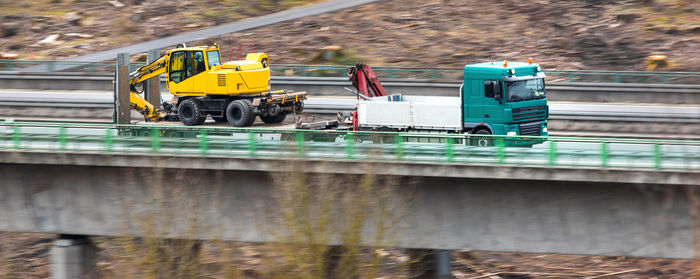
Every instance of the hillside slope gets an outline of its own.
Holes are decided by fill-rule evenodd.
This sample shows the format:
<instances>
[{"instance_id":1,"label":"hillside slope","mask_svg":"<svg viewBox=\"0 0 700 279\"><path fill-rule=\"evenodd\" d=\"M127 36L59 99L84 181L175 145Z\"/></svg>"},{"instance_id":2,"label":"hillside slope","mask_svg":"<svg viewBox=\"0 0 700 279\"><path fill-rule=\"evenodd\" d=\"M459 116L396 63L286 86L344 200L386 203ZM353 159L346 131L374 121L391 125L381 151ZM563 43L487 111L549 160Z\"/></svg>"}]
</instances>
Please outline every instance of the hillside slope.
<instances>
[{"instance_id":1,"label":"hillside slope","mask_svg":"<svg viewBox=\"0 0 700 279\"><path fill-rule=\"evenodd\" d=\"M490 60L523 60L532 57L549 69L593 69L644 70L646 58L651 55L666 55L670 65L660 70L687 71L700 71L700 57L696 55L700 45L700 1L684 0L583 0L579 1L549 0L521 1L511 0L489 1L467 0L388 0L321 16L254 29L247 32L206 39L207 43L215 40L226 49L244 42L255 42L258 48L271 54L273 63L316 64L319 49L333 45L341 46L351 56L342 63L359 57L372 64L438 68L455 68L471 62ZM256 1L226 0L200 0L178 1L152 0L120 0L126 7L118 8L106 1L35 0L21 4L6 0L0 0L5 15L0 40L0 52L17 53L20 59L59 59L134 43L280 10L313 1L260 0Z\"/></svg>"}]
</instances>

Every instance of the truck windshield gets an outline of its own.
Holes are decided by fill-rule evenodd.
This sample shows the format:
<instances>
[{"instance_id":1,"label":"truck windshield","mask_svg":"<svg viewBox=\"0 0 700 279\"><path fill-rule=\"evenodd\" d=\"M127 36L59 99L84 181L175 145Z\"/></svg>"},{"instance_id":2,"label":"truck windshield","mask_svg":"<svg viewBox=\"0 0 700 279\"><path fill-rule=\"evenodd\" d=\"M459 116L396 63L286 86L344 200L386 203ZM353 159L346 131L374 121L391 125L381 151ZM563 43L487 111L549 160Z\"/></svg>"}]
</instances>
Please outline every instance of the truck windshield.
<instances>
[{"instance_id":1,"label":"truck windshield","mask_svg":"<svg viewBox=\"0 0 700 279\"><path fill-rule=\"evenodd\" d=\"M544 79L540 78L535 79L525 80L511 82L507 82L507 88L506 92L507 96L507 101L511 102L524 101L526 100L541 99L546 97L544 83Z\"/></svg>"},{"instance_id":2,"label":"truck windshield","mask_svg":"<svg viewBox=\"0 0 700 279\"><path fill-rule=\"evenodd\" d=\"M207 51L207 58L209 65L210 68L214 66L221 65L219 51Z\"/></svg>"}]
</instances>

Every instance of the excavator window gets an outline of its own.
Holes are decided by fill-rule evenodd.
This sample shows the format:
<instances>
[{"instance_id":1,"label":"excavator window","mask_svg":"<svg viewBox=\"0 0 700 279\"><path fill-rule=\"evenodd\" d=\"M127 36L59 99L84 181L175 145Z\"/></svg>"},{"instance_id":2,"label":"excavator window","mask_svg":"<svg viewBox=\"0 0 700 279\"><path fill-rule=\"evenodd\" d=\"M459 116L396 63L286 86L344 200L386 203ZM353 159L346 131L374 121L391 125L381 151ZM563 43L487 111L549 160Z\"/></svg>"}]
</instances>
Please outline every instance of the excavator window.
<instances>
[{"instance_id":1,"label":"excavator window","mask_svg":"<svg viewBox=\"0 0 700 279\"><path fill-rule=\"evenodd\" d=\"M187 60L187 52L183 51L172 52L170 60L169 79L173 82L178 83L184 80L188 77L187 72L188 65Z\"/></svg>"},{"instance_id":2,"label":"excavator window","mask_svg":"<svg viewBox=\"0 0 700 279\"><path fill-rule=\"evenodd\" d=\"M219 51L215 50L216 51L207 51L207 60L210 68L214 66L221 65L221 62L220 55Z\"/></svg>"},{"instance_id":3,"label":"excavator window","mask_svg":"<svg viewBox=\"0 0 700 279\"><path fill-rule=\"evenodd\" d=\"M193 71L192 76L196 75L206 70L203 53L202 51L193 51L192 54L192 67Z\"/></svg>"}]
</instances>

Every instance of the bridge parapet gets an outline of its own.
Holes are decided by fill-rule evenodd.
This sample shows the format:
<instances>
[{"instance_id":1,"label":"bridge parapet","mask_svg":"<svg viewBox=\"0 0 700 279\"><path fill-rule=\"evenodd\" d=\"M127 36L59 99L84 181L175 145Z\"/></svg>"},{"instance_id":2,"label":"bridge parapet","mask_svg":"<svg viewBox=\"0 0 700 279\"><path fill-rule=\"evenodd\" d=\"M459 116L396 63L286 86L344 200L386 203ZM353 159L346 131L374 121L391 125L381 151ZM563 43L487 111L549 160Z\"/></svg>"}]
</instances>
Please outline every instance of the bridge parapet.
<instances>
[{"instance_id":1,"label":"bridge parapet","mask_svg":"<svg viewBox=\"0 0 700 279\"><path fill-rule=\"evenodd\" d=\"M385 165L405 166L408 170L412 164L433 165L445 169L469 166L490 166L507 167L514 170L504 175L517 175L519 169L535 168L547 172L561 172L565 169L580 169L580 172L625 173L631 171L662 174L658 171L693 173L700 170L700 141L596 138L512 136L379 132L323 131L284 129L209 127L189 127L162 125L117 125L38 123L1 123L0 128L0 150L62 151L112 154L121 153L151 155L184 156L205 159L209 157L263 158L274 161L284 159L326 160L339 164L348 164L354 161L375 161ZM632 178L617 181L637 181Z\"/></svg>"}]
</instances>

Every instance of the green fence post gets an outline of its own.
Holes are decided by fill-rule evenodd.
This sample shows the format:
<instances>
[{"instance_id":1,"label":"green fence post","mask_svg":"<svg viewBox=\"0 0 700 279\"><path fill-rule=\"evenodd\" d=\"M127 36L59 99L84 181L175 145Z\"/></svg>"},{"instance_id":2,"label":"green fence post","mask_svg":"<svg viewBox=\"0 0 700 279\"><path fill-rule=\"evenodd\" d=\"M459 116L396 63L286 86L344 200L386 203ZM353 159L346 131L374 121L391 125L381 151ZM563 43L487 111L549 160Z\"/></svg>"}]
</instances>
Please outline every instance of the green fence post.
<instances>
[{"instance_id":1,"label":"green fence post","mask_svg":"<svg viewBox=\"0 0 700 279\"><path fill-rule=\"evenodd\" d=\"M112 129L106 129L105 138L105 151L107 152L111 152L112 150L113 142L112 133Z\"/></svg>"},{"instance_id":2,"label":"green fence post","mask_svg":"<svg viewBox=\"0 0 700 279\"><path fill-rule=\"evenodd\" d=\"M304 133L303 131L299 131L297 132L296 133L297 155L299 158L303 158L305 150L304 149Z\"/></svg>"},{"instance_id":3,"label":"green fence post","mask_svg":"<svg viewBox=\"0 0 700 279\"><path fill-rule=\"evenodd\" d=\"M249 131L248 133L249 139L248 146L249 154L251 157L255 157L256 155L256 150L257 148L256 143L255 134L253 131Z\"/></svg>"},{"instance_id":4,"label":"green fence post","mask_svg":"<svg viewBox=\"0 0 700 279\"><path fill-rule=\"evenodd\" d=\"M505 146L503 138L500 138L496 139L497 150L497 154L498 162L500 164L504 164L505 162L505 151L504 146Z\"/></svg>"},{"instance_id":5,"label":"green fence post","mask_svg":"<svg viewBox=\"0 0 700 279\"><path fill-rule=\"evenodd\" d=\"M354 156L354 139L352 133L348 132L346 135L345 139L346 141L346 151L347 159L352 160Z\"/></svg>"},{"instance_id":6,"label":"green fence post","mask_svg":"<svg viewBox=\"0 0 700 279\"><path fill-rule=\"evenodd\" d=\"M20 131L18 126L17 125L13 125L13 134L12 136L14 145L14 149L19 149L20 147Z\"/></svg>"},{"instance_id":7,"label":"green fence post","mask_svg":"<svg viewBox=\"0 0 700 279\"><path fill-rule=\"evenodd\" d=\"M199 144L200 146L200 154L203 155L207 155L209 150L209 144L207 138L207 130L205 129L200 129L200 134L199 132L200 140Z\"/></svg>"},{"instance_id":8,"label":"green fence post","mask_svg":"<svg viewBox=\"0 0 700 279\"><path fill-rule=\"evenodd\" d=\"M556 145L554 141L550 141L549 148L549 164L550 166L554 166L556 163Z\"/></svg>"},{"instance_id":9,"label":"green fence post","mask_svg":"<svg viewBox=\"0 0 700 279\"><path fill-rule=\"evenodd\" d=\"M606 141L602 141L604 142L601 142L601 155L600 153L601 159L601 167L603 168L607 168L608 166L609 151L608 150L608 144Z\"/></svg>"},{"instance_id":10,"label":"green fence post","mask_svg":"<svg viewBox=\"0 0 700 279\"><path fill-rule=\"evenodd\" d=\"M395 154L396 154L398 160L402 160L404 156L403 151L403 139L401 135L397 134L396 133L395 140L396 146L395 150Z\"/></svg>"},{"instance_id":11,"label":"green fence post","mask_svg":"<svg viewBox=\"0 0 700 279\"><path fill-rule=\"evenodd\" d=\"M453 138L449 137L447 138L446 151L446 156L447 162L452 162L454 161L453 142Z\"/></svg>"},{"instance_id":12,"label":"green fence post","mask_svg":"<svg viewBox=\"0 0 700 279\"><path fill-rule=\"evenodd\" d=\"M655 169L660 169L661 167L662 160L661 151L660 145L657 143L655 144L654 145L654 165Z\"/></svg>"},{"instance_id":13,"label":"green fence post","mask_svg":"<svg viewBox=\"0 0 700 279\"><path fill-rule=\"evenodd\" d=\"M154 153L158 153L160 148L160 132L156 127L152 127L152 150Z\"/></svg>"},{"instance_id":14,"label":"green fence post","mask_svg":"<svg viewBox=\"0 0 700 279\"><path fill-rule=\"evenodd\" d=\"M60 126L59 131L58 139L59 143L59 149L62 151L66 150L66 129L64 126Z\"/></svg>"}]
</instances>

